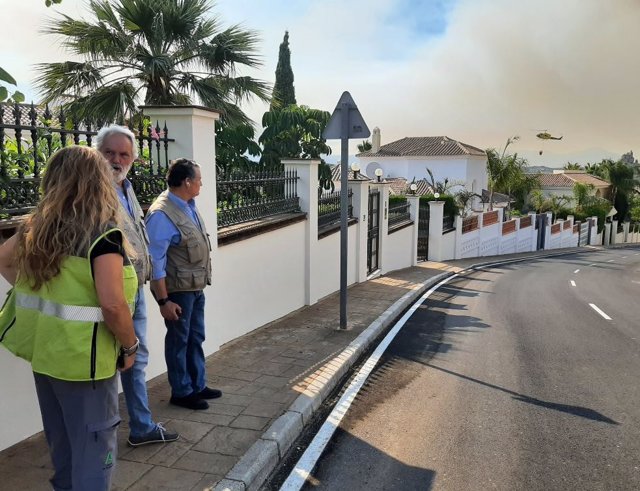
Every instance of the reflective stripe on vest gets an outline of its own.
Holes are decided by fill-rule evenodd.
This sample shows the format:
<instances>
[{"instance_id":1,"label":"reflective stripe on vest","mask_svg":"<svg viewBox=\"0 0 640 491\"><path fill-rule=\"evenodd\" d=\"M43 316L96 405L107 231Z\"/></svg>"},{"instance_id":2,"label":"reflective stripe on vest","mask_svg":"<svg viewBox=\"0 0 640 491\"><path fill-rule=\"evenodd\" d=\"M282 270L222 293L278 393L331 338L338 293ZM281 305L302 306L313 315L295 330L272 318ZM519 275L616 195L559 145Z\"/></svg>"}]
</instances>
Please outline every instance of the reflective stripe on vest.
<instances>
[{"instance_id":1,"label":"reflective stripe on vest","mask_svg":"<svg viewBox=\"0 0 640 491\"><path fill-rule=\"evenodd\" d=\"M104 319L101 307L68 305L57 303L37 296L27 295L21 292L16 292L16 306L26 309L39 311L46 315L56 317L63 320L70 321L103 322ZM134 309L133 305L129 304L129 310L133 313Z\"/></svg>"}]
</instances>

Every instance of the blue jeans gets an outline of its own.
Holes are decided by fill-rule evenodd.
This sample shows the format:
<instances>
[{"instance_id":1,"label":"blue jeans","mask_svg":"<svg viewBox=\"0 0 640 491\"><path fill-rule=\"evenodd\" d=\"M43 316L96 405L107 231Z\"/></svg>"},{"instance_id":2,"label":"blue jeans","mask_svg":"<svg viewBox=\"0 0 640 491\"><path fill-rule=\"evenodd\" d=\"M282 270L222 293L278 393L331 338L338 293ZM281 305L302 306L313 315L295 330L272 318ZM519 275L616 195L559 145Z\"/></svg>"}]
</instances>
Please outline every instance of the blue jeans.
<instances>
[{"instance_id":1,"label":"blue jeans","mask_svg":"<svg viewBox=\"0 0 640 491\"><path fill-rule=\"evenodd\" d=\"M194 291L190 292L175 292L169 294L169 299L179 305L183 311L177 321L171 321L165 320L167 331L165 338L165 356L168 373L168 377L173 397L185 397L202 390L206 387L205 372L205 359L202 345L205 339L204 311L205 297L203 291Z\"/></svg>"},{"instance_id":2,"label":"blue jeans","mask_svg":"<svg viewBox=\"0 0 640 491\"><path fill-rule=\"evenodd\" d=\"M140 287L136 295L136 307L133 315L134 331L140 342L133 366L128 370L121 373L121 380L129 417L130 435L136 437L144 436L155 429L157 425L153 422L149 408L145 372L148 361L148 349L146 341L147 320L145 296L143 287Z\"/></svg>"}]
</instances>

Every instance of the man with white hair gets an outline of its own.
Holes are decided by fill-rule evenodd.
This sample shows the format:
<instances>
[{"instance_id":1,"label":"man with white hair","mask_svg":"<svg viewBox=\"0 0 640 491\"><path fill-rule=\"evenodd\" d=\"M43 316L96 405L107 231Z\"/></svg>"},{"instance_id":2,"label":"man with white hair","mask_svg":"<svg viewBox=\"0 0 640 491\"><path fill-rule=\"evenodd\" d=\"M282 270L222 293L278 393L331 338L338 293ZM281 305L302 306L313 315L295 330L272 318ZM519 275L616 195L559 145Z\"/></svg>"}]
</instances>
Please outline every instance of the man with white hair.
<instances>
[{"instance_id":1,"label":"man with white hair","mask_svg":"<svg viewBox=\"0 0 640 491\"><path fill-rule=\"evenodd\" d=\"M101 128L96 137L96 147L105 157L113 169L116 190L122 206L123 232L136 253L136 257L131 259L138 277L138 289L133 319L135 332L140 342L135 362L132 368L121 373L121 379L130 421L130 433L127 443L133 447L151 443L176 441L180 435L168 431L159 423L154 422L149 408L145 374L145 370L148 360L148 350L146 341L147 319L143 285L151 278L151 263L148 248L149 241L144 222L144 214L137 200L130 181L126 177L138 153L135 136L128 128L116 124Z\"/></svg>"}]
</instances>

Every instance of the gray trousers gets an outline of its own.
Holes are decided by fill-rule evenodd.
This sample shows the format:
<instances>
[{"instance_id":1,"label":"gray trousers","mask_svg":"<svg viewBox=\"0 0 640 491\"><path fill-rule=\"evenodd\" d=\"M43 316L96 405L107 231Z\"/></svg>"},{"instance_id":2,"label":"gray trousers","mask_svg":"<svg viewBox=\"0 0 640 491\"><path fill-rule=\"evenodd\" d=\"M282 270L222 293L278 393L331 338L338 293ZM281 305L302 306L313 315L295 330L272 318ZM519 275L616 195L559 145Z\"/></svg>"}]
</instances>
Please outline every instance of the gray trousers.
<instances>
[{"instance_id":1,"label":"gray trousers","mask_svg":"<svg viewBox=\"0 0 640 491\"><path fill-rule=\"evenodd\" d=\"M34 373L37 394L43 422L44 430L55 472L51 482L54 490L101 491L109 489L116 460L117 446L117 427L120 422L118 407L118 389L116 376L103 380L93 382L68 382L40 374Z\"/></svg>"}]
</instances>

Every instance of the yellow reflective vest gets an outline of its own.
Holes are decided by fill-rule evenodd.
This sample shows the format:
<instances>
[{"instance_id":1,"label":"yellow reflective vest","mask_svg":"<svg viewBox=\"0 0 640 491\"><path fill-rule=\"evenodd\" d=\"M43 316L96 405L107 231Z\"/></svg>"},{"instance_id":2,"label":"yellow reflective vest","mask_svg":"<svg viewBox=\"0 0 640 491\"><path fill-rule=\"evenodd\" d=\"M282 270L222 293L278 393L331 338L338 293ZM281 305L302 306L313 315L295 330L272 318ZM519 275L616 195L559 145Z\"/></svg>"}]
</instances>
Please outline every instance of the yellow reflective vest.
<instances>
[{"instance_id":1,"label":"yellow reflective vest","mask_svg":"<svg viewBox=\"0 0 640 491\"><path fill-rule=\"evenodd\" d=\"M18 278L13 291L15 306L15 316L13 320L5 316L0 327L0 342L14 354L30 362L34 372L69 381L86 381L106 379L114 376L120 346L104 321L101 308L99 304L91 269L90 256L92 250L100 239L117 229L110 229L92 243L86 257L70 256L63 260L59 274L36 291L29 286L28 279ZM125 257L123 280L125 296L132 312L138 284L136 270Z\"/></svg>"}]
</instances>

